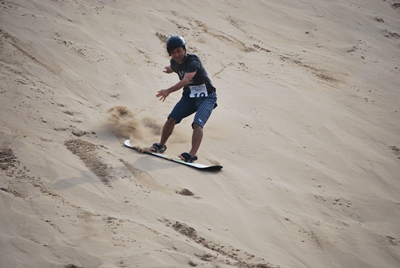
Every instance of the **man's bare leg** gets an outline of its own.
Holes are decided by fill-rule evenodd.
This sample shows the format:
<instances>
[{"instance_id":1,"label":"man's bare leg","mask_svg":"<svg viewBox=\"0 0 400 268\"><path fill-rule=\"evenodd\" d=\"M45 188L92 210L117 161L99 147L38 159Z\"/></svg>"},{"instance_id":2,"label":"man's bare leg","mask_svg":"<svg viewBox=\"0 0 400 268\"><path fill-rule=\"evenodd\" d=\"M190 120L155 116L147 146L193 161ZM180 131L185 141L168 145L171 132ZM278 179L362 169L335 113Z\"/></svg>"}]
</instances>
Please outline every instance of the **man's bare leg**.
<instances>
[{"instance_id":1,"label":"man's bare leg","mask_svg":"<svg viewBox=\"0 0 400 268\"><path fill-rule=\"evenodd\" d=\"M165 123L163 128L160 143L163 147L164 146L171 135L173 131L176 124L176 123L175 119L171 118L169 118Z\"/></svg>"},{"instance_id":2,"label":"man's bare leg","mask_svg":"<svg viewBox=\"0 0 400 268\"><path fill-rule=\"evenodd\" d=\"M192 147L189 153L192 157L196 156L198 150L202 141L203 135L203 129L200 125L196 124L193 124L192 144Z\"/></svg>"},{"instance_id":3,"label":"man's bare leg","mask_svg":"<svg viewBox=\"0 0 400 268\"><path fill-rule=\"evenodd\" d=\"M175 119L171 118L169 118L165 123L163 128L162 131L160 142L161 147L163 147L166 143L168 139L171 135L174 129L174 127L176 123ZM155 150L150 149L150 150L155 151Z\"/></svg>"}]
</instances>

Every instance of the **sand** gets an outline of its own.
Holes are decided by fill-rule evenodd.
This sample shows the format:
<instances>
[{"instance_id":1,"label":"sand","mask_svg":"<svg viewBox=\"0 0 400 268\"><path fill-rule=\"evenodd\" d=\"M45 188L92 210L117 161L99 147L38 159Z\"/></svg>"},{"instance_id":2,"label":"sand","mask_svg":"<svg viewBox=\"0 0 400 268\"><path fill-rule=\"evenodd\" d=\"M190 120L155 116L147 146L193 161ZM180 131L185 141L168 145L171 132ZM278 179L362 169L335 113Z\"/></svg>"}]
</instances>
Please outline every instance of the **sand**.
<instances>
[{"instance_id":1,"label":"sand","mask_svg":"<svg viewBox=\"0 0 400 268\"><path fill-rule=\"evenodd\" d=\"M0 6L0 267L338 267L400 267L400 4L395 1L360 0L306 1L251 0L247 1L119 1L3 0ZM148 146L159 140L160 132L167 115L180 97L177 91L161 103L155 96L157 91L178 82L178 75L161 72L170 61L165 49L165 39L172 34L180 34L186 39L188 52L200 57L217 89L218 104L204 130L204 139L198 154L198 162L206 164L219 163L225 167L219 172L203 172L134 151L122 145L127 138L136 146ZM168 155L174 156L190 149L191 117L177 125L168 143Z\"/></svg>"}]
</instances>

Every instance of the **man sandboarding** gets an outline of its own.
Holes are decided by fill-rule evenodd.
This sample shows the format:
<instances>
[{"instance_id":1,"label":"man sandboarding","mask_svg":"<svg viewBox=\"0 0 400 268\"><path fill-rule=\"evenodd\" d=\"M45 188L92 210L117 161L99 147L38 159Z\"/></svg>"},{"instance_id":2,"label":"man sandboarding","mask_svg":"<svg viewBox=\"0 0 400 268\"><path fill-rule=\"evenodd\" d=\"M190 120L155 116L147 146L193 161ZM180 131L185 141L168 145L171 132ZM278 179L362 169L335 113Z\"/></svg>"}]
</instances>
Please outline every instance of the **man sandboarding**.
<instances>
[{"instance_id":1,"label":"man sandboarding","mask_svg":"<svg viewBox=\"0 0 400 268\"><path fill-rule=\"evenodd\" d=\"M150 150L155 153L163 153L167 148L166 143L173 131L176 124L180 123L182 119L187 117L195 113L194 119L192 125L193 130L191 148L189 152L182 153L179 158L186 162L191 163L197 160L197 152L200 146L203 136L203 128L210 116L214 108L217 107L217 100L216 89L213 85L209 77L198 56L191 54L187 54L184 39L178 35L173 35L168 38L166 46L168 52L171 57L170 64L164 68L164 72L169 74L174 72L178 74L180 81L167 89L159 90L156 95L161 101L165 101L169 94L183 88L183 93L181 98L173 109L164 125L161 136L160 142L153 144Z\"/></svg>"}]
</instances>

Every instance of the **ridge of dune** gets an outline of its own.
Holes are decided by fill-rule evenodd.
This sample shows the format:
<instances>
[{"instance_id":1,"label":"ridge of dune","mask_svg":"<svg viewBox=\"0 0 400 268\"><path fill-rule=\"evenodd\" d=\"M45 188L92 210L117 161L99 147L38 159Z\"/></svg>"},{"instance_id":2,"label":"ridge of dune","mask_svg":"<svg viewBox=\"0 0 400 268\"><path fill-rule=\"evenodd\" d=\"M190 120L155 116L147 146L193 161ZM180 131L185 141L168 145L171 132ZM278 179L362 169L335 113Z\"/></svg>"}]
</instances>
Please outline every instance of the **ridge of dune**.
<instances>
[{"instance_id":1,"label":"ridge of dune","mask_svg":"<svg viewBox=\"0 0 400 268\"><path fill-rule=\"evenodd\" d=\"M400 6L394 1L355 0L265 1L122 1L2 0L0 4L0 267L334 267L399 267L400 263L400 115L399 111L400 59ZM218 105L206 127L199 157L202 163L221 163L225 168L219 173L202 172L133 151L123 146L123 140L130 139L136 146L147 146L158 140L164 120L181 94L176 92L160 103L155 96L156 91L177 82L177 76L164 74L162 70L169 61L165 48L165 39L172 34L184 35L188 51L200 57L217 89ZM168 145L168 155L179 154L191 145L190 117L176 127Z\"/></svg>"}]
</instances>

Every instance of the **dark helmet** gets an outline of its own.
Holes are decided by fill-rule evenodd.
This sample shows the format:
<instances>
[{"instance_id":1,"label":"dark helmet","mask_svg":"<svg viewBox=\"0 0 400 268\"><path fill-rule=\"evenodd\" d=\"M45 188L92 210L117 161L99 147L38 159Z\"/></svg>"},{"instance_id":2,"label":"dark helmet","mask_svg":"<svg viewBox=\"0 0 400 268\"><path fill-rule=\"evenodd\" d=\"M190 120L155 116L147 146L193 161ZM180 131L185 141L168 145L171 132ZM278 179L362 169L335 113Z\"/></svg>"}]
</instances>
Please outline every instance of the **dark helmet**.
<instances>
[{"instance_id":1,"label":"dark helmet","mask_svg":"<svg viewBox=\"0 0 400 268\"><path fill-rule=\"evenodd\" d=\"M167 48L168 54L171 55L172 50L178 47L183 47L186 51L185 42L185 41L181 36L177 35L171 35L167 40L166 46Z\"/></svg>"}]
</instances>

